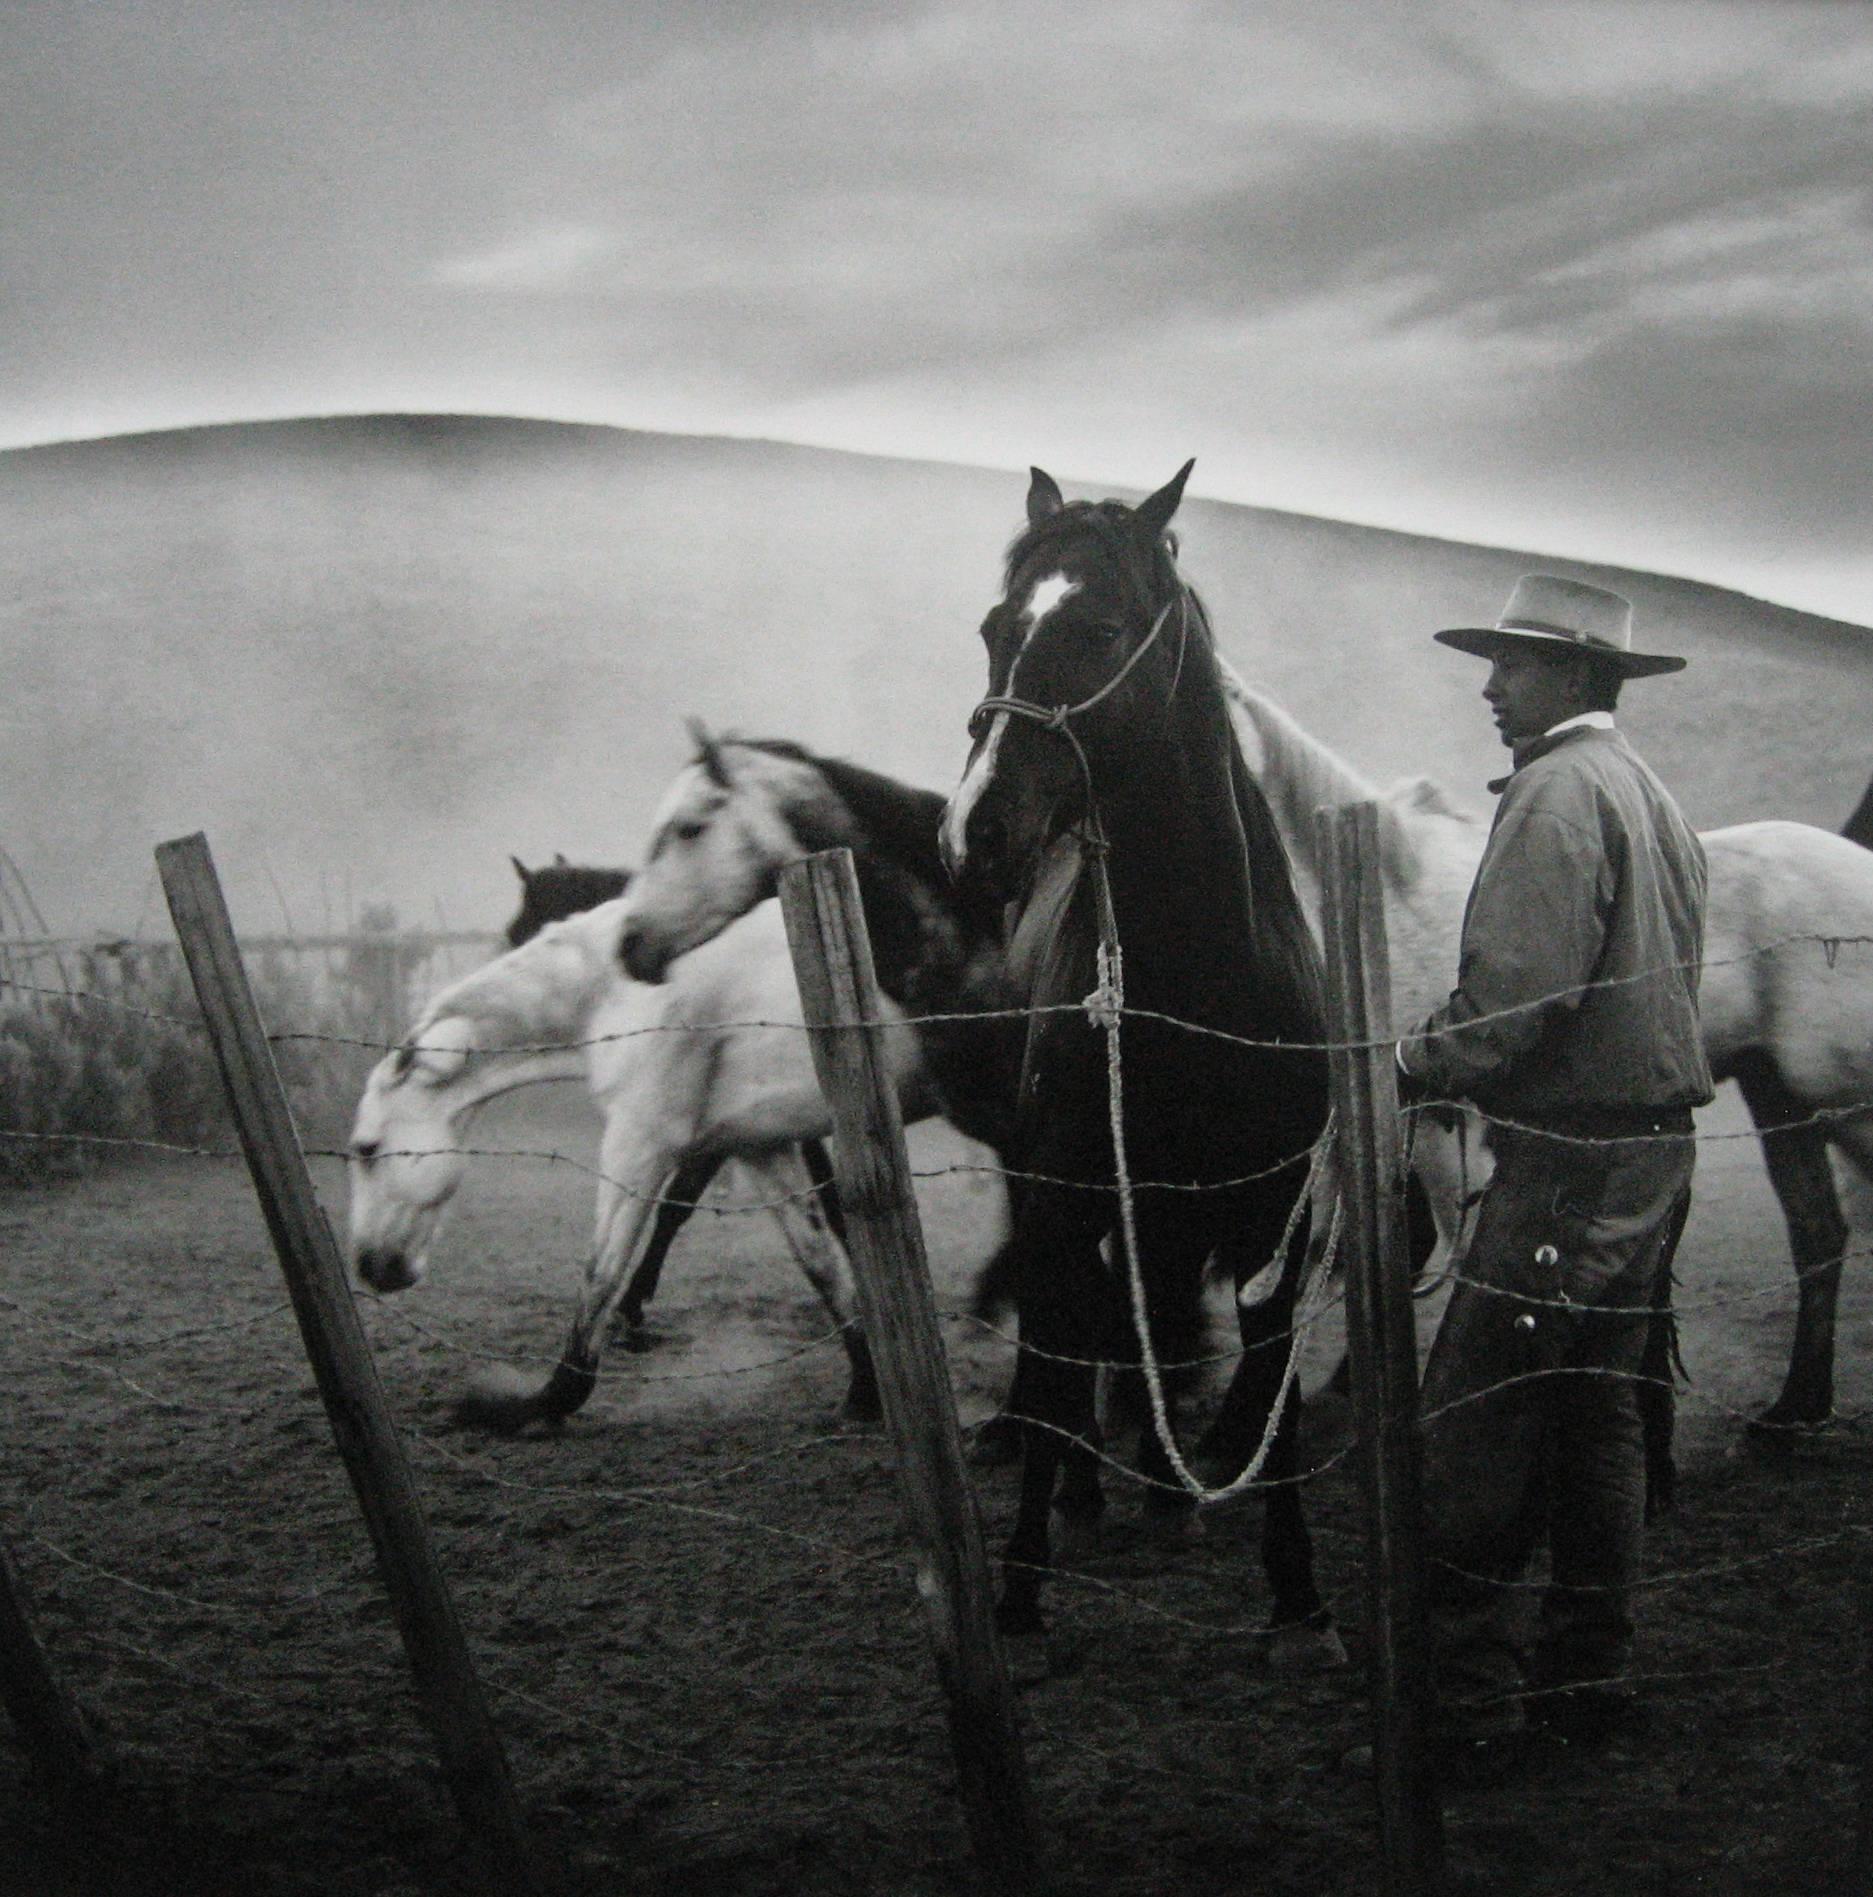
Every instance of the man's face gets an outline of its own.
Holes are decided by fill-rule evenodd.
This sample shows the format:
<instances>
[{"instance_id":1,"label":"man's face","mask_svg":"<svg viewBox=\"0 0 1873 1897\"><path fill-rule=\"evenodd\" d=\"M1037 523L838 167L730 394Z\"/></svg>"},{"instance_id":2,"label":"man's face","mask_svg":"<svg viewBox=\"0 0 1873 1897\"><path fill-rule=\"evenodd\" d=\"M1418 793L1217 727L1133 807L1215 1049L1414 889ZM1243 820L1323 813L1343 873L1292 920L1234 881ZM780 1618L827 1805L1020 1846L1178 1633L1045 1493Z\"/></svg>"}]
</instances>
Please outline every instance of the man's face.
<instances>
[{"instance_id":1,"label":"man's face","mask_svg":"<svg viewBox=\"0 0 1873 1897\"><path fill-rule=\"evenodd\" d=\"M1482 694L1490 707L1504 745L1512 747L1538 737L1559 722L1585 709L1584 679L1570 655L1551 656L1524 646L1504 645L1495 658Z\"/></svg>"}]
</instances>

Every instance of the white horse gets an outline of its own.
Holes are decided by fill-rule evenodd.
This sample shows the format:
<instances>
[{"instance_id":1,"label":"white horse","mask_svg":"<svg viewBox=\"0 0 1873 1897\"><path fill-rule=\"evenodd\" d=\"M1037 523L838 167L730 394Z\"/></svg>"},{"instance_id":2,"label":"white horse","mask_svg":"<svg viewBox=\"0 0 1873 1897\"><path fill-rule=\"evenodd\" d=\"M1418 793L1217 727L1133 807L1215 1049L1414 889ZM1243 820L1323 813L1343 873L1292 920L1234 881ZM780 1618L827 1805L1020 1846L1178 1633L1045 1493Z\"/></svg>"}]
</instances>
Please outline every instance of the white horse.
<instances>
[{"instance_id":1,"label":"white horse","mask_svg":"<svg viewBox=\"0 0 1873 1897\"><path fill-rule=\"evenodd\" d=\"M1839 835L1798 823L1770 819L1702 832L1710 876L1699 1015L1712 1073L1738 1082L1761 1136L1770 1178L1787 1219L1798 1286L1797 1324L1785 1388L1761 1420L1770 1426L1819 1424L1831 1414L1835 1318L1840 1263L1848 1235L1826 1154L1830 1144L1873 1181L1873 999L1873 854ZM1319 873L1313 813L1322 805L1377 802L1395 1027L1408 1028L1444 999L1455 981L1464 902L1487 838L1487 827L1426 778L1413 778L1380 790L1226 666L1222 666L1246 757L1268 795L1311 916L1318 917Z\"/></svg>"},{"instance_id":2,"label":"white horse","mask_svg":"<svg viewBox=\"0 0 1873 1897\"><path fill-rule=\"evenodd\" d=\"M848 1412L878 1414L870 1357L854 1324L849 1264L824 1222L796 1148L831 1134L830 1116L816 1079L778 906L766 903L652 987L629 980L617 961L623 904L616 899L559 923L436 995L403 1045L376 1065L360 1100L348 1155L351 1253L362 1281L387 1294L419 1282L443 1215L465 1174L464 1129L478 1106L517 1087L570 1078L586 1079L604 1115L594 1246L567 1345L543 1387L529 1387L514 1373L487 1372L461 1406L469 1418L508 1427L570 1414L593 1388L607 1324L621 1302L657 1206L687 1162L739 1160L774 1209L790 1248L844 1337L853 1367ZM887 1061L908 1121L928 1116L935 1106L910 1030L895 1026L886 1034Z\"/></svg>"}]
</instances>

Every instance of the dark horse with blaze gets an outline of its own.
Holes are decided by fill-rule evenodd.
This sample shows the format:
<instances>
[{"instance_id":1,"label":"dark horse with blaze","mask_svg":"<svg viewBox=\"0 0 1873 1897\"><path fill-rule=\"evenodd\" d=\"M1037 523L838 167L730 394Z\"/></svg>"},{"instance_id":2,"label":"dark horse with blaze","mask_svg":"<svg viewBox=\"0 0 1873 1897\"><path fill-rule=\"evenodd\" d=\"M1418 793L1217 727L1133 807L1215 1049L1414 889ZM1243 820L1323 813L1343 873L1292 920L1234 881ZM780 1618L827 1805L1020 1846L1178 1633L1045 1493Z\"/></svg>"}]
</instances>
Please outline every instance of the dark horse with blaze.
<instances>
[{"instance_id":1,"label":"dark horse with blaze","mask_svg":"<svg viewBox=\"0 0 1873 1897\"><path fill-rule=\"evenodd\" d=\"M953 875L987 878L1019 911L1011 956L1030 1016L1016 1121L1015 1281L1023 1348L1018 1400L1025 1425L1019 1517L1007 1550L999 1618L1008 1633L1038 1633L1053 1493L1069 1531L1090 1534L1101 1510L1092 1359L1135 1250L1151 1346L1164 1362L1195 1357L1210 1260L1241 1284L1279 1265L1274 1294L1239 1308L1245 1361L1230 1396L1269 1422L1263 1554L1273 1593L1270 1633L1294 1661L1338 1643L1314 1582L1311 1549L1295 1483L1298 1392L1287 1370L1307 1222L1295 1214L1326 1119L1328 1086L1319 963L1267 802L1247 768L1230 720L1205 609L1181 577L1169 528L1189 465L1143 503L1065 501L1052 478L1034 469L1024 529L1007 554L1003 596L984 621L990 692L973 714L970 761L944 815L941 843ZM1160 1507L1193 1506L1166 1444L1147 1428L1140 1456ZM1109 1033L1085 1001L1123 977L1117 1036L1121 1139L1115 1140Z\"/></svg>"}]
</instances>

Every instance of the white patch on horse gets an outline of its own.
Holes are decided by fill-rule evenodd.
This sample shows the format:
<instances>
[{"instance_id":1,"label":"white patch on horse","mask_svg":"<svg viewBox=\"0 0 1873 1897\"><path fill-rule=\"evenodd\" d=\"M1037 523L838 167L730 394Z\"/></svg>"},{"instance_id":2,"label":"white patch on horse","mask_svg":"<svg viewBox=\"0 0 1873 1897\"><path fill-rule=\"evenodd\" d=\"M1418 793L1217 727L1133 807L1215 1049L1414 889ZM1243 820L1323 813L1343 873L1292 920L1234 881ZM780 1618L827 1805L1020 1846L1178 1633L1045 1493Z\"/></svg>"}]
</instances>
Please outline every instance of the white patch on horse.
<instances>
[{"instance_id":1,"label":"white patch on horse","mask_svg":"<svg viewBox=\"0 0 1873 1897\"><path fill-rule=\"evenodd\" d=\"M940 828L939 841L947 859L953 866L960 866L966 859L966 834L971 813L994 777L998 751L1011 716L1005 709L993 713L988 735L973 755L962 779L945 808Z\"/></svg>"},{"instance_id":2,"label":"white patch on horse","mask_svg":"<svg viewBox=\"0 0 1873 1897\"><path fill-rule=\"evenodd\" d=\"M993 779L999 750L1011 714L995 712L988 736L974 754L945 810L940 829L940 842L951 864L960 866L966 858L965 836L970 815ZM1071 596L1080 590L1081 583L1059 570L1039 578L1030 589L1019 617L1026 622L1021 644L1010 667L1003 690L1012 693L1020 661L1043 623Z\"/></svg>"},{"instance_id":3,"label":"white patch on horse","mask_svg":"<svg viewBox=\"0 0 1873 1897\"><path fill-rule=\"evenodd\" d=\"M1058 571L1037 580L1031 589L1021 615L1028 621L1020 652L1025 653L1044 622L1072 595L1080 590L1081 583Z\"/></svg>"}]
</instances>

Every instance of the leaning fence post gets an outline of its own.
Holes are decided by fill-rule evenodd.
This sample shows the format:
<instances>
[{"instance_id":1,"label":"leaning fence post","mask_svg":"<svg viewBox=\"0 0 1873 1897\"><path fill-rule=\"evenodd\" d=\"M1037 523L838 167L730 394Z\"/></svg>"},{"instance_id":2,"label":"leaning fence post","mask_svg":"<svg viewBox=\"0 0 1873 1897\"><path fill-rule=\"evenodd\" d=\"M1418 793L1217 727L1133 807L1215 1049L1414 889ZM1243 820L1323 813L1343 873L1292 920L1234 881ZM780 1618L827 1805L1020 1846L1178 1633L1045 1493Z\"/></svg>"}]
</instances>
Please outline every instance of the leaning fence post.
<instances>
[{"instance_id":1,"label":"leaning fence post","mask_svg":"<svg viewBox=\"0 0 1873 1897\"><path fill-rule=\"evenodd\" d=\"M76 1789L95 1773L98 1762L97 1745L89 1723L54 1671L36 1633L27 1590L5 1542L0 1539L0 1697L12 1717L29 1758L59 1791Z\"/></svg>"},{"instance_id":2,"label":"leaning fence post","mask_svg":"<svg viewBox=\"0 0 1873 1897\"><path fill-rule=\"evenodd\" d=\"M946 1699L950 1735L975 1855L990 1885L1012 1897L1026 1897L1038 1884L1026 1769L1010 1681L993 1616L992 1589L931 1287L896 1095L885 1070L878 992L851 855L840 848L789 866L780 877L781 901L818 1077L832 1111L834 1168L845 1211L861 1319L875 1361L916 1565L916 1582Z\"/></svg>"},{"instance_id":3,"label":"leaning fence post","mask_svg":"<svg viewBox=\"0 0 1873 1897\"><path fill-rule=\"evenodd\" d=\"M169 906L216 1054L245 1154L342 1459L353 1482L416 1679L420 1699L463 1823L489 1851L498 1889L532 1891L540 1887L501 1742L490 1720L451 1595L435 1558L414 1481L346 1282L342 1260L318 1201L243 965L206 839L199 833L157 846L156 856Z\"/></svg>"},{"instance_id":4,"label":"leaning fence post","mask_svg":"<svg viewBox=\"0 0 1873 1897\"><path fill-rule=\"evenodd\" d=\"M1389 973L1374 803L1317 811L1332 1087L1343 1198L1348 1341L1367 1549L1365 1575L1375 1766L1386 1892L1401 1897L1442 1889L1445 1874L1442 1823L1427 1739L1432 1700L1422 1525L1417 1361L1409 1266L1402 1225L1403 1165L1390 1028Z\"/></svg>"}]
</instances>

